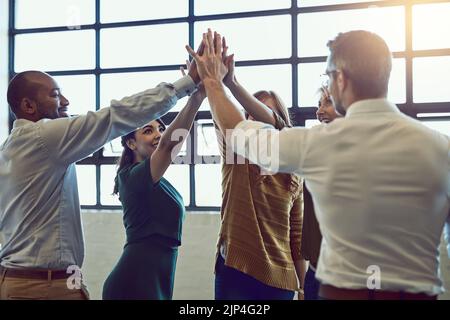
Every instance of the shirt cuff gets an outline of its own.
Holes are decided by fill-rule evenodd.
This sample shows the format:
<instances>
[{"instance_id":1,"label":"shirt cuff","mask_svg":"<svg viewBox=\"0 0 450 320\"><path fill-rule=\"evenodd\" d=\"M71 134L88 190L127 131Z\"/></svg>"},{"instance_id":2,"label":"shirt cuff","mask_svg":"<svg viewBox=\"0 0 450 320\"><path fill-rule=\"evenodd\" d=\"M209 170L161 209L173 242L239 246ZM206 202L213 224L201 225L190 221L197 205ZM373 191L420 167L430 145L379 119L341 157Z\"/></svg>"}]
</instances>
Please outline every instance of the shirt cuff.
<instances>
[{"instance_id":1,"label":"shirt cuff","mask_svg":"<svg viewBox=\"0 0 450 320\"><path fill-rule=\"evenodd\" d=\"M192 94L196 89L196 85L195 83L189 75L187 75L173 83L174 89L175 89L177 98L180 99L186 96L188 96Z\"/></svg>"}]
</instances>

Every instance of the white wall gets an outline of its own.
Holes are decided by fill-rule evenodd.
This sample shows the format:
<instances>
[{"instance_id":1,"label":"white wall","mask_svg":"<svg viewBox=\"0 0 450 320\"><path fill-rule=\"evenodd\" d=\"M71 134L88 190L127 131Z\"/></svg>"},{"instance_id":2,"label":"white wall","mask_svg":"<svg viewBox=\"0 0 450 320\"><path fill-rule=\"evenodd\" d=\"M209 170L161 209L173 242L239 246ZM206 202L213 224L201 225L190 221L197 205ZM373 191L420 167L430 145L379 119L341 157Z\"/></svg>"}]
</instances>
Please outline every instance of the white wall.
<instances>
[{"instance_id":1,"label":"white wall","mask_svg":"<svg viewBox=\"0 0 450 320\"><path fill-rule=\"evenodd\" d=\"M210 300L214 298L214 277L213 273L216 243L220 225L220 214L200 213L202 214L188 214L184 223L182 245L179 250L175 280L174 299ZM101 299L102 287L104 281L115 265L122 252L125 239L125 232L122 222L122 214L119 210L115 212L90 212L82 214L86 245L86 257L82 269L92 299Z\"/></svg>"},{"instance_id":2,"label":"white wall","mask_svg":"<svg viewBox=\"0 0 450 320\"><path fill-rule=\"evenodd\" d=\"M197 213L187 215L183 232L183 244L180 248L175 280L174 299L210 300L214 298L214 277L213 272L216 242L220 224L220 214ZM121 212L98 212L96 213L83 213L83 221L86 243L86 258L83 267L84 274L92 299L101 299L102 284L117 261L122 251L125 237ZM441 246L441 273L448 291L439 298L450 300L450 261L447 256L444 246Z\"/></svg>"},{"instance_id":3,"label":"white wall","mask_svg":"<svg viewBox=\"0 0 450 320\"><path fill-rule=\"evenodd\" d=\"M6 96L8 81L8 15L8 0L0 0L0 143L4 141L8 134L8 106Z\"/></svg>"}]
</instances>

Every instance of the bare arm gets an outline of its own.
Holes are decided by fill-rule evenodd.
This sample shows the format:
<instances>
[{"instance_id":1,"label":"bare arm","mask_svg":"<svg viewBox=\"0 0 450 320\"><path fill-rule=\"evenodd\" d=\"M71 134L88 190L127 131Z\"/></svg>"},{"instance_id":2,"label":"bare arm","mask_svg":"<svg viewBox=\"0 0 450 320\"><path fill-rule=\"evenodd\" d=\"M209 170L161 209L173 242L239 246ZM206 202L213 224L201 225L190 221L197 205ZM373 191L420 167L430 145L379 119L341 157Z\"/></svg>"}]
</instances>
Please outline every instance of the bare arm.
<instances>
[{"instance_id":1,"label":"bare arm","mask_svg":"<svg viewBox=\"0 0 450 320\"><path fill-rule=\"evenodd\" d=\"M301 243L303 223L303 210L302 212L303 200L302 193L300 193L299 197L295 200L290 213L290 242L292 259L293 259L300 287L303 291L304 286L304 282L307 268L307 263L304 259L301 254ZM299 299L303 299L303 293L301 290L299 294Z\"/></svg>"},{"instance_id":2,"label":"bare arm","mask_svg":"<svg viewBox=\"0 0 450 320\"><path fill-rule=\"evenodd\" d=\"M444 237L447 243L447 250L448 256L450 259L450 209L448 215L447 220L444 227Z\"/></svg>"},{"instance_id":3,"label":"bare arm","mask_svg":"<svg viewBox=\"0 0 450 320\"><path fill-rule=\"evenodd\" d=\"M185 107L179 113L172 123L163 134L157 148L151 157L150 161L151 173L153 182L155 183L160 180L173 160L180 150L189 133L198 110L203 100L196 98L194 94L188 101Z\"/></svg>"},{"instance_id":4,"label":"bare arm","mask_svg":"<svg viewBox=\"0 0 450 320\"><path fill-rule=\"evenodd\" d=\"M226 66L228 70L228 72L223 81L225 85L229 88L233 95L244 108L249 115L250 115L257 121L268 123L274 126L276 125L274 117L273 112L270 108L256 98L246 89L239 83L236 77L235 72L235 67L234 54L227 57L227 52L228 48L226 44L225 38L223 38L223 59Z\"/></svg>"},{"instance_id":5,"label":"bare arm","mask_svg":"<svg viewBox=\"0 0 450 320\"><path fill-rule=\"evenodd\" d=\"M179 152L184 142L188 136L198 110L206 96L204 87L200 84L197 91L189 98L187 103L183 110L179 112L173 122L163 134L157 148L151 157L150 162L151 173L153 182L155 183L160 180L173 160ZM195 63L192 65L187 61L189 70L196 68ZM201 45L198 51L202 52L202 47ZM183 68L182 70L183 75L185 75Z\"/></svg>"}]
</instances>

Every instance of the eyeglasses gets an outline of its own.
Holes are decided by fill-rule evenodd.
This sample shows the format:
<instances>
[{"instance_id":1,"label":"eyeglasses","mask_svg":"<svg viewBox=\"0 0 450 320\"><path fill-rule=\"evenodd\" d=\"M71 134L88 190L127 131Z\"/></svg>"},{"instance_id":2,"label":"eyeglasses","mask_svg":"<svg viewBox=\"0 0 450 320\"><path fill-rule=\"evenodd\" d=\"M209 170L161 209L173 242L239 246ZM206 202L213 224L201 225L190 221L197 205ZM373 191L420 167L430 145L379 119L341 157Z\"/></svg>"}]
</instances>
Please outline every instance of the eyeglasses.
<instances>
[{"instance_id":1,"label":"eyeglasses","mask_svg":"<svg viewBox=\"0 0 450 320\"><path fill-rule=\"evenodd\" d=\"M321 83L322 87L328 88L329 90L330 79L332 74L340 72L340 70L336 69L334 70L326 70L326 72L325 73L320 75Z\"/></svg>"}]
</instances>

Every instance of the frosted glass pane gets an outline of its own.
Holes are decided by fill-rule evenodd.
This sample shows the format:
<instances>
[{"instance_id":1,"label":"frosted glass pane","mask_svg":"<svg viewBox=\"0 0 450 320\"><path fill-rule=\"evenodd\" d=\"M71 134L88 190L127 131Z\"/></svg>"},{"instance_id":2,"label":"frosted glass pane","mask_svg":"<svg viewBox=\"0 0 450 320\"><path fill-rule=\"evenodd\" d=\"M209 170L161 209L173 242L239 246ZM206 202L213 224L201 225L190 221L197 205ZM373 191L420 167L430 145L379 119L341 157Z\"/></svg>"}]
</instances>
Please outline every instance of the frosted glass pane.
<instances>
[{"instance_id":1,"label":"frosted glass pane","mask_svg":"<svg viewBox=\"0 0 450 320\"><path fill-rule=\"evenodd\" d=\"M371 2L375 0L372 0L297 0L297 3L298 7L320 6L325 5L348 4L349 3L358 3L371 1ZM382 1L380 0L376 0L374 1Z\"/></svg>"},{"instance_id":2,"label":"frosted glass pane","mask_svg":"<svg viewBox=\"0 0 450 320\"><path fill-rule=\"evenodd\" d=\"M198 165L195 167L196 173L195 172L196 190L196 204L199 206L221 206L222 193L221 182L222 177L221 172L221 165L217 164L205 164L203 165Z\"/></svg>"},{"instance_id":3,"label":"frosted glass pane","mask_svg":"<svg viewBox=\"0 0 450 320\"><path fill-rule=\"evenodd\" d=\"M315 56L326 56L330 53L327 46L328 41L333 39L341 32L346 32L352 30L366 30L377 33L385 40L392 51L401 51L405 49L404 12L404 7L386 7L384 8L376 8L340 11L308 13L298 15L298 51L300 57Z\"/></svg>"},{"instance_id":4,"label":"frosted glass pane","mask_svg":"<svg viewBox=\"0 0 450 320\"><path fill-rule=\"evenodd\" d=\"M413 6L413 46L414 50L447 48L450 48L450 3L442 3L438 4L418 5Z\"/></svg>"},{"instance_id":5,"label":"frosted glass pane","mask_svg":"<svg viewBox=\"0 0 450 320\"><path fill-rule=\"evenodd\" d=\"M66 26L69 28L75 28L81 25L92 24L95 22L95 0L16 0L15 2L16 22L16 28L20 29L25 28L49 27L60 26Z\"/></svg>"},{"instance_id":6,"label":"frosted glass pane","mask_svg":"<svg viewBox=\"0 0 450 320\"><path fill-rule=\"evenodd\" d=\"M78 75L76 76L55 76L54 78L58 83L62 93L70 102L69 109L69 114L74 115L78 115L85 114L89 111L95 111L95 77L92 75Z\"/></svg>"},{"instance_id":7,"label":"frosted glass pane","mask_svg":"<svg viewBox=\"0 0 450 320\"><path fill-rule=\"evenodd\" d=\"M317 106L318 100L319 99L318 90L322 84L323 80L321 76L325 71L326 67L326 63L322 62L323 63L315 63L299 64L298 70L299 84L298 95L299 93L299 105L302 107L306 107ZM393 63L389 86L388 99L395 103L404 103L406 100L405 60L401 58L393 59Z\"/></svg>"},{"instance_id":8,"label":"frosted glass pane","mask_svg":"<svg viewBox=\"0 0 450 320\"><path fill-rule=\"evenodd\" d=\"M100 185L101 191L101 205L121 205L118 196L112 195L114 186L114 181L116 174L116 165L103 165L100 167L101 171L101 181Z\"/></svg>"},{"instance_id":9,"label":"frosted glass pane","mask_svg":"<svg viewBox=\"0 0 450 320\"><path fill-rule=\"evenodd\" d=\"M227 1L219 0L195 0L195 15L203 15L225 13L227 13L257 11L278 9L287 8L291 6L291 0L244 0L225 0Z\"/></svg>"},{"instance_id":10,"label":"frosted glass pane","mask_svg":"<svg viewBox=\"0 0 450 320\"><path fill-rule=\"evenodd\" d=\"M45 33L37 33L18 35L15 38L15 71L18 72L28 70L59 71L64 70L93 69L95 65L95 52L94 31L90 30L83 30L79 31L69 31Z\"/></svg>"},{"instance_id":11,"label":"frosted glass pane","mask_svg":"<svg viewBox=\"0 0 450 320\"><path fill-rule=\"evenodd\" d=\"M125 1L115 0L101 0L101 22L115 22L130 21L149 20L167 18L188 16L188 1L184 0L170 0L160 1L138 0L129 0Z\"/></svg>"},{"instance_id":12,"label":"frosted glass pane","mask_svg":"<svg viewBox=\"0 0 450 320\"><path fill-rule=\"evenodd\" d=\"M81 205L96 205L96 167L92 165L76 165L77 179L78 187L78 191Z\"/></svg>"},{"instance_id":13,"label":"frosted glass pane","mask_svg":"<svg viewBox=\"0 0 450 320\"><path fill-rule=\"evenodd\" d=\"M170 24L120 28L110 28L101 30L101 65L103 68L126 67L149 66L179 64L184 63L188 56L184 46L188 43L188 23L178 23L176 24Z\"/></svg>"},{"instance_id":14,"label":"frosted glass pane","mask_svg":"<svg viewBox=\"0 0 450 320\"><path fill-rule=\"evenodd\" d=\"M448 82L448 77L450 73L450 56L446 57L415 58L413 61L413 88L414 102L450 102L450 92Z\"/></svg>"},{"instance_id":15,"label":"frosted glass pane","mask_svg":"<svg viewBox=\"0 0 450 320\"><path fill-rule=\"evenodd\" d=\"M168 180L182 196L184 201L185 206L189 205L190 197L190 193L189 170L189 165L170 165L168 169L164 175L164 178Z\"/></svg>"},{"instance_id":16,"label":"frosted glass pane","mask_svg":"<svg viewBox=\"0 0 450 320\"><path fill-rule=\"evenodd\" d=\"M218 32L227 38L230 53L235 53L236 60L251 60L281 58L291 57L291 21L290 16L286 15L281 16L218 20L199 22L194 24L196 44L199 44L202 38L202 33L206 32L208 28Z\"/></svg>"},{"instance_id":17,"label":"frosted glass pane","mask_svg":"<svg viewBox=\"0 0 450 320\"><path fill-rule=\"evenodd\" d=\"M143 72L129 73L101 74L100 81L101 107L105 107L109 106L112 99L118 100L130 95L141 92L148 89L156 87L159 83L164 82L172 83L181 77L181 72L177 70L172 70L168 71ZM183 99L178 102L177 105L172 111L180 110L185 104L187 100Z\"/></svg>"}]
</instances>

